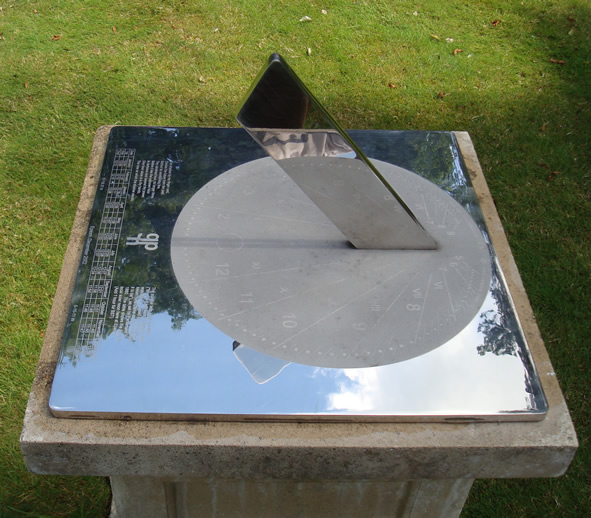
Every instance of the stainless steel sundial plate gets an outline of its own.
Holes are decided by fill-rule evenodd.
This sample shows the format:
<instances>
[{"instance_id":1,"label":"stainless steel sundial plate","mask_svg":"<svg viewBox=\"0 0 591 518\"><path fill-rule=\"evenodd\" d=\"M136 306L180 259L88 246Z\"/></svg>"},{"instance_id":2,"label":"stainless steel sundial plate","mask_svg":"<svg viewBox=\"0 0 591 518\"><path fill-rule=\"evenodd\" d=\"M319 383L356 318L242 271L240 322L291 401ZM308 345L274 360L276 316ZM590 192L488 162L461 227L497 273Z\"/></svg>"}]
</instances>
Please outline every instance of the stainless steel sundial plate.
<instances>
[{"instance_id":1,"label":"stainless steel sundial plate","mask_svg":"<svg viewBox=\"0 0 591 518\"><path fill-rule=\"evenodd\" d=\"M547 404L468 177L462 165L454 135L442 132L355 131L351 132L439 246L436 250L354 249L344 236L271 158L265 158L255 142L241 129L120 127L112 128L101 171L90 171L97 179L96 193L63 336L49 403L54 416L91 418L229 420L352 420L379 421L538 420L546 414ZM317 171L333 173L352 162L346 159L323 169L325 158L314 158L310 164Z\"/></svg>"}]
</instances>

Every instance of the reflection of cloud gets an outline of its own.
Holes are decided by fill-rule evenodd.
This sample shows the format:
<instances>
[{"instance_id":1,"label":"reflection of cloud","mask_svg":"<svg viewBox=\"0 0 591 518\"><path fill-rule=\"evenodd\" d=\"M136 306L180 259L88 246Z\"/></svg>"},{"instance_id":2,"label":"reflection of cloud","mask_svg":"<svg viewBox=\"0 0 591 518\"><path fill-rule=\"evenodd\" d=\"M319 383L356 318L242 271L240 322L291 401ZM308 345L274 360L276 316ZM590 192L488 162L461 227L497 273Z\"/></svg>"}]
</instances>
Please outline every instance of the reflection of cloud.
<instances>
[{"instance_id":1,"label":"reflection of cloud","mask_svg":"<svg viewBox=\"0 0 591 518\"><path fill-rule=\"evenodd\" d=\"M327 410L342 412L362 412L374 414L450 414L490 414L505 410L529 408L531 403L524 395L524 367L518 357L508 355L496 356L492 355L478 356L476 348L482 341L482 334L478 330L479 317L476 317L459 335L434 351L404 362L370 369L344 369L336 384L337 390L327 395ZM483 308L495 303L489 295Z\"/></svg>"},{"instance_id":2,"label":"reflection of cloud","mask_svg":"<svg viewBox=\"0 0 591 518\"><path fill-rule=\"evenodd\" d=\"M380 385L379 374L377 369L345 369L343 373L347 380L338 383L338 388L339 392L328 394L328 410L370 411L375 407L376 401L379 397Z\"/></svg>"}]
</instances>

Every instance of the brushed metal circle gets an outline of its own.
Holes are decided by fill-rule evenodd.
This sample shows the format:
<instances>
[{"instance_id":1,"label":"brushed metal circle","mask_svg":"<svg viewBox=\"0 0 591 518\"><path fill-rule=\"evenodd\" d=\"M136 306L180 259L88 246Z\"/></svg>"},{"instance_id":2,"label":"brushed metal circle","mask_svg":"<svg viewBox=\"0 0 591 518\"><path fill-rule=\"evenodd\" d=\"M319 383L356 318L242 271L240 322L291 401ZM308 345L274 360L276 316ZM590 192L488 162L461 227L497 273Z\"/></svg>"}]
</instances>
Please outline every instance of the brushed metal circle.
<instances>
[{"instance_id":1,"label":"brushed metal circle","mask_svg":"<svg viewBox=\"0 0 591 518\"><path fill-rule=\"evenodd\" d=\"M491 275L490 255L480 230L466 210L448 194L430 182L411 172L381 161L372 161L410 207L425 228L439 242L438 250L358 250L351 247L340 232L269 157L244 164L222 174L200 189L183 208L173 230L171 250L173 268L181 289L198 312L224 333L253 349L288 361L322 367L341 368L369 367L399 362L427 353L451 339L469 323L479 310L488 291Z\"/></svg>"}]
</instances>

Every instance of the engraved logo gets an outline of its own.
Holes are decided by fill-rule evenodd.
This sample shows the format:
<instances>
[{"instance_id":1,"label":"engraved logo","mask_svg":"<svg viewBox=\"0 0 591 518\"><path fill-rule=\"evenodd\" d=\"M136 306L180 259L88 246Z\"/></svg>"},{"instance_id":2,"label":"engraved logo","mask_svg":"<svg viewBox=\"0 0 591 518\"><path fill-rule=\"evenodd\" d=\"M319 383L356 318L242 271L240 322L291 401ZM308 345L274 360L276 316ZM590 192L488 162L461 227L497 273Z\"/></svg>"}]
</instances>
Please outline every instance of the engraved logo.
<instances>
[{"instance_id":1,"label":"engraved logo","mask_svg":"<svg viewBox=\"0 0 591 518\"><path fill-rule=\"evenodd\" d=\"M143 246L147 250L152 251L157 249L158 245L159 235L155 233L149 233L144 238L143 233L139 233L137 236L127 237L126 242L126 246Z\"/></svg>"}]
</instances>

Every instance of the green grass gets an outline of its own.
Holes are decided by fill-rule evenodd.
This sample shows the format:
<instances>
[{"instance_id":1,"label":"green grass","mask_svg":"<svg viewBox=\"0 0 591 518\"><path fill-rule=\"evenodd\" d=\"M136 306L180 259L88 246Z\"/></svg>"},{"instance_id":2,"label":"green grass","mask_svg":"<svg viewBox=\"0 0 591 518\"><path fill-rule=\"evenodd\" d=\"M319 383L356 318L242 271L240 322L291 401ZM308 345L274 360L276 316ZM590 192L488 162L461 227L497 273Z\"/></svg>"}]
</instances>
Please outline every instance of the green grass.
<instances>
[{"instance_id":1,"label":"green grass","mask_svg":"<svg viewBox=\"0 0 591 518\"><path fill-rule=\"evenodd\" d=\"M18 446L23 414L86 167L94 131L101 124L193 126L234 126L236 106L269 53L280 51L345 128L466 130L471 134L521 272L543 336L575 422L582 446L566 476L550 480L478 481L463 512L465 517L586 516L591 515L589 383L589 293L591 286L591 176L591 8L585 0L442 1L332 0L137 1L13 1L0 5L0 348L0 516L100 516L107 512L109 490L103 479L32 476L26 472ZM307 14L312 22L298 21Z\"/></svg>"}]
</instances>

